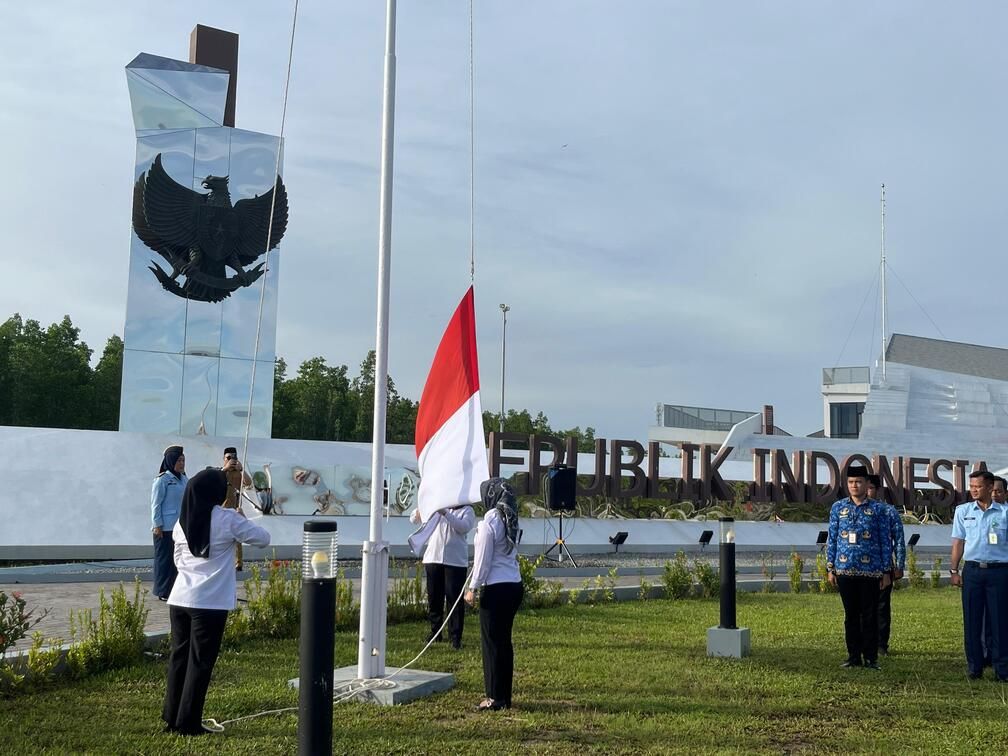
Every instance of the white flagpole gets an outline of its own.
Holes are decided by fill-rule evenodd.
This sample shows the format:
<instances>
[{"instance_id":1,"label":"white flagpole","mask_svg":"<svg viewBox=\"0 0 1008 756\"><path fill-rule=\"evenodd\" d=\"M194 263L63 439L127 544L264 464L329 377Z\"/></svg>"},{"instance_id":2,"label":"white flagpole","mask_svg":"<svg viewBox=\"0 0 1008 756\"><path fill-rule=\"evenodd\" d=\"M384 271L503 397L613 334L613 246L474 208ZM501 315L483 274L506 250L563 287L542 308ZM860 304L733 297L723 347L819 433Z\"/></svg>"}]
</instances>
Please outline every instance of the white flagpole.
<instances>
[{"instance_id":1,"label":"white flagpole","mask_svg":"<svg viewBox=\"0 0 1008 756\"><path fill-rule=\"evenodd\" d=\"M385 676L388 563L388 543L382 540L382 514L386 426L388 318L394 118L395 74L395 24L396 0L387 0L386 47L384 72L379 231L378 290L372 456L370 529L369 540L363 544L362 565L362 585L359 638L358 679L371 679Z\"/></svg>"}]
</instances>

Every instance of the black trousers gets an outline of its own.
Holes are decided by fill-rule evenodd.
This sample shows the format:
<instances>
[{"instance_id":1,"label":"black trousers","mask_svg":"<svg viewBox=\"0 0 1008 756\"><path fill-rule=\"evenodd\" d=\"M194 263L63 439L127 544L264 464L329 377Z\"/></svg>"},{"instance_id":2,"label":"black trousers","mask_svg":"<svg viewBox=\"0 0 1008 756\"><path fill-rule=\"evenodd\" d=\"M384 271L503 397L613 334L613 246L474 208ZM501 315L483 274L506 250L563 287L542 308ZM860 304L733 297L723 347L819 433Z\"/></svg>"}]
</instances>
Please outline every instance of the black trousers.
<instances>
[{"instance_id":1,"label":"black trousers","mask_svg":"<svg viewBox=\"0 0 1008 756\"><path fill-rule=\"evenodd\" d=\"M849 661L868 663L877 661L879 640L878 614L880 590L878 577L869 577L837 575L837 583L845 613L845 637Z\"/></svg>"},{"instance_id":2,"label":"black trousers","mask_svg":"<svg viewBox=\"0 0 1008 756\"><path fill-rule=\"evenodd\" d=\"M170 728L184 734L201 734L204 704L213 669L217 660L228 614L227 610L196 609L170 606L170 617L172 646L168 664L166 694L163 707L162 718Z\"/></svg>"},{"instance_id":3,"label":"black trousers","mask_svg":"<svg viewBox=\"0 0 1008 756\"><path fill-rule=\"evenodd\" d=\"M447 607L456 606L449 618L447 627L449 639L455 644L461 643L464 625L464 602L456 602L463 590L467 571L466 567L430 563L425 565L428 606L428 614L432 635L440 629L443 622L447 603Z\"/></svg>"},{"instance_id":4,"label":"black trousers","mask_svg":"<svg viewBox=\"0 0 1008 756\"><path fill-rule=\"evenodd\" d=\"M174 544L171 530L164 530L161 537L153 536L154 551L153 580L153 592L156 597L167 598L170 593L177 575L173 557L174 549Z\"/></svg>"},{"instance_id":5,"label":"black trousers","mask_svg":"<svg viewBox=\"0 0 1008 756\"><path fill-rule=\"evenodd\" d=\"M513 622L523 597L523 585L519 582L490 584L484 587L480 597L480 617L485 696L510 707L512 698L514 655L512 641Z\"/></svg>"},{"instance_id":6,"label":"black trousers","mask_svg":"<svg viewBox=\"0 0 1008 756\"><path fill-rule=\"evenodd\" d=\"M893 585L891 584L880 591L878 608L879 648L888 651L891 629L891 601L893 590Z\"/></svg>"},{"instance_id":7,"label":"black trousers","mask_svg":"<svg viewBox=\"0 0 1008 756\"><path fill-rule=\"evenodd\" d=\"M986 650L990 655L995 674L1000 679L1008 678L1008 569L1002 568L982 569L967 563L962 572L962 596L965 652L969 674L980 675L983 669L985 652L983 640L985 620L990 622L992 640Z\"/></svg>"}]
</instances>

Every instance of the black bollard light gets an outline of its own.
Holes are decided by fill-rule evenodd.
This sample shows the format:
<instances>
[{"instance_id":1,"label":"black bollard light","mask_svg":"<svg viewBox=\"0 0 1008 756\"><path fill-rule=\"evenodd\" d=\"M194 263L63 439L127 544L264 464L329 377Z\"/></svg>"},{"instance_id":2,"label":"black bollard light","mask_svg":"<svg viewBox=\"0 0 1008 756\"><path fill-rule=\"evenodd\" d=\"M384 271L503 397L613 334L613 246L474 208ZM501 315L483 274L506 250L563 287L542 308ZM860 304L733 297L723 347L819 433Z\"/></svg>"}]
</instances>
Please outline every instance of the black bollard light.
<instances>
[{"instance_id":1,"label":"black bollard light","mask_svg":"<svg viewBox=\"0 0 1008 756\"><path fill-rule=\"evenodd\" d=\"M735 535L733 518L719 518L720 530L719 552L720 562L720 620L719 627L725 629L736 629L736 580L735 557Z\"/></svg>"},{"instance_id":2,"label":"black bollard light","mask_svg":"<svg viewBox=\"0 0 1008 756\"><path fill-rule=\"evenodd\" d=\"M301 607L298 745L301 756L313 756L332 753L333 682L334 662L337 553L338 546L337 525L336 521L306 521L303 527Z\"/></svg>"}]
</instances>

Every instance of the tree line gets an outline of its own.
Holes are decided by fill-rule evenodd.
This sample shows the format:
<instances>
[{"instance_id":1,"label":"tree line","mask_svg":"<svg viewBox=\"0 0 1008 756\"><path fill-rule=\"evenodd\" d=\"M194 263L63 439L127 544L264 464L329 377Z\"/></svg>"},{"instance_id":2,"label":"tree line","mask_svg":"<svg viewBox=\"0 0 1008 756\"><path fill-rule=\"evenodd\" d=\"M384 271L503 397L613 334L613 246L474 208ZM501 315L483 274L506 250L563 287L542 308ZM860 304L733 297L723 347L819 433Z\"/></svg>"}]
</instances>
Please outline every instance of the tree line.
<instances>
[{"instance_id":1,"label":"tree line","mask_svg":"<svg viewBox=\"0 0 1008 756\"><path fill-rule=\"evenodd\" d=\"M92 350L81 338L69 315L45 328L38 322L15 314L0 326L0 425L106 430L118 430L124 341L117 334L109 337L97 363L91 367ZM321 355L304 361L293 376L288 376L287 362L277 358L274 369L273 438L366 442L372 441L375 376L375 352L370 350L353 377L347 365L330 366ZM579 451L593 452L594 428L553 429L542 411L534 415L526 409L509 409L504 416L505 432L579 437ZM388 377L387 443L413 444L418 402L399 394L392 377ZM500 413L483 412L484 432L500 429Z\"/></svg>"}]
</instances>

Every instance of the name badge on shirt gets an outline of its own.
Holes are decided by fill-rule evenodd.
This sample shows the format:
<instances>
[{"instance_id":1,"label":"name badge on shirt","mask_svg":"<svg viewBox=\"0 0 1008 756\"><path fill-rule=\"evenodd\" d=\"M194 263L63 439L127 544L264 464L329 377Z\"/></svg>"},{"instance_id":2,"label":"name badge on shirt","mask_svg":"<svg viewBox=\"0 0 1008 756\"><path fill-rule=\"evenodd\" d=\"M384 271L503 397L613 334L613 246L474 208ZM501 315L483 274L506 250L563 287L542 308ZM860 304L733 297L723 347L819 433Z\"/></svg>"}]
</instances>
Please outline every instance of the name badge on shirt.
<instances>
[{"instance_id":1,"label":"name badge on shirt","mask_svg":"<svg viewBox=\"0 0 1008 756\"><path fill-rule=\"evenodd\" d=\"M997 545L999 541L998 540L998 534L992 530L988 535L989 544L993 545Z\"/></svg>"},{"instance_id":2,"label":"name badge on shirt","mask_svg":"<svg viewBox=\"0 0 1008 756\"><path fill-rule=\"evenodd\" d=\"M852 531L848 533L848 542L851 544L856 544L857 542L857 533Z\"/></svg>"}]
</instances>

